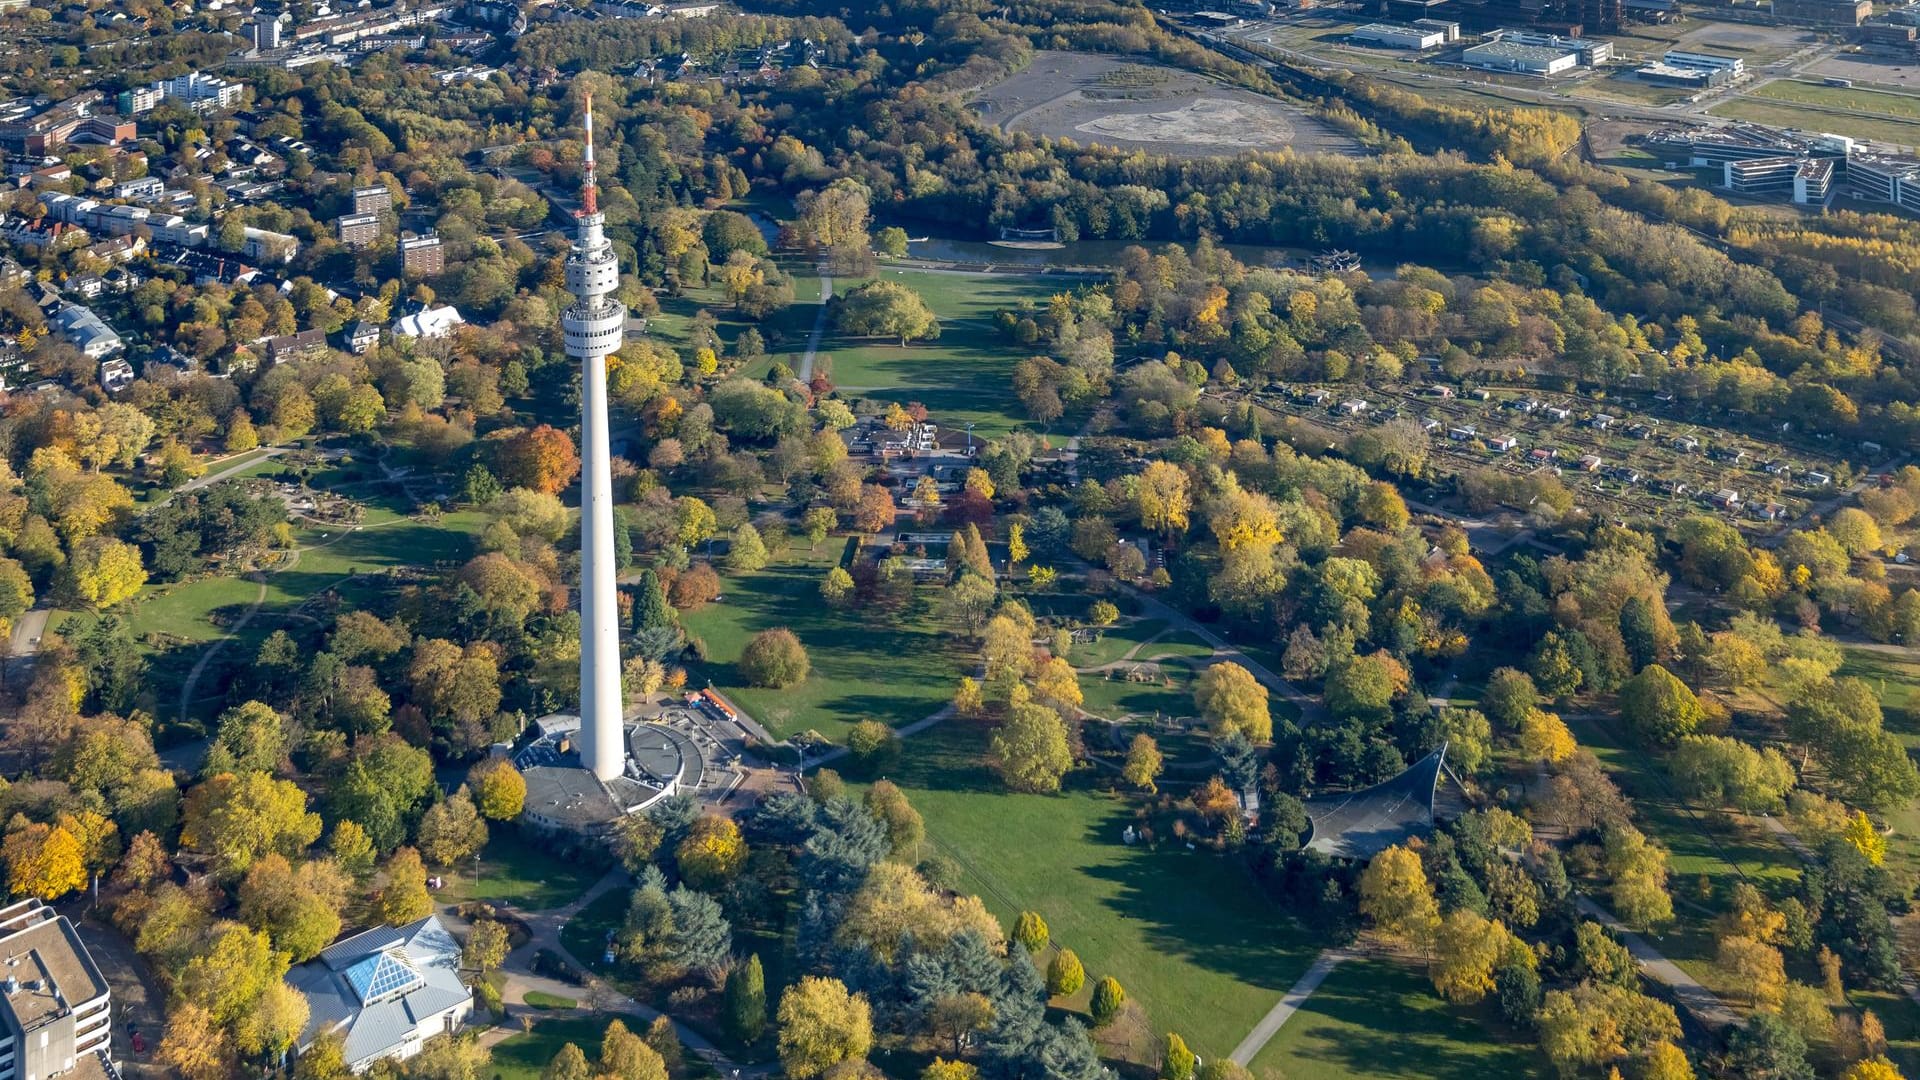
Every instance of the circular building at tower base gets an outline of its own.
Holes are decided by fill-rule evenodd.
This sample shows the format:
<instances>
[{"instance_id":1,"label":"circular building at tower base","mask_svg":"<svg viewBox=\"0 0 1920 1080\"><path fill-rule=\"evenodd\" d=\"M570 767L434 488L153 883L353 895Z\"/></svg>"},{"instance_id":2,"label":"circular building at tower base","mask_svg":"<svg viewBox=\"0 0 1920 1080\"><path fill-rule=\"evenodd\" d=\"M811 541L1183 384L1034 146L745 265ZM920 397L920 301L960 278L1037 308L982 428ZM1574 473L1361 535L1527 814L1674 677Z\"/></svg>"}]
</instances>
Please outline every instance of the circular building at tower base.
<instances>
[{"instance_id":1,"label":"circular building at tower base","mask_svg":"<svg viewBox=\"0 0 1920 1080\"><path fill-rule=\"evenodd\" d=\"M527 790L520 822L540 832L574 835L604 834L619 818L641 811L663 799L699 788L706 767L703 755L691 737L665 722L632 721L624 725L625 760L622 775L602 781L583 765L577 743L582 721L576 714L554 714L534 721L535 739L512 753L510 760L526 781Z\"/></svg>"}]
</instances>

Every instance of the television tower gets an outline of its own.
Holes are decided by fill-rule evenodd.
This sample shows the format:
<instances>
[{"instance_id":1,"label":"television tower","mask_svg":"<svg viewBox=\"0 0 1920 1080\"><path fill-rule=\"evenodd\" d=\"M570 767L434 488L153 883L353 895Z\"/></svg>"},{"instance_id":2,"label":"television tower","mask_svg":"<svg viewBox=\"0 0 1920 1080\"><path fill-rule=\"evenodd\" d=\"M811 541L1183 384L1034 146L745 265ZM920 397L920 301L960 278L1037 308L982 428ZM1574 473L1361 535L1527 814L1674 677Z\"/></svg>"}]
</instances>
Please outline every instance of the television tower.
<instances>
[{"instance_id":1,"label":"television tower","mask_svg":"<svg viewBox=\"0 0 1920 1080\"><path fill-rule=\"evenodd\" d=\"M561 316L566 353L582 365L581 456L581 609L580 750L584 766L604 781L624 772L624 717L616 592L607 389L607 359L623 342L627 310L611 296L619 281L617 258L603 232L604 217L597 208L592 105L590 93L586 98L583 186L575 236L565 267L566 288L575 298Z\"/></svg>"}]
</instances>

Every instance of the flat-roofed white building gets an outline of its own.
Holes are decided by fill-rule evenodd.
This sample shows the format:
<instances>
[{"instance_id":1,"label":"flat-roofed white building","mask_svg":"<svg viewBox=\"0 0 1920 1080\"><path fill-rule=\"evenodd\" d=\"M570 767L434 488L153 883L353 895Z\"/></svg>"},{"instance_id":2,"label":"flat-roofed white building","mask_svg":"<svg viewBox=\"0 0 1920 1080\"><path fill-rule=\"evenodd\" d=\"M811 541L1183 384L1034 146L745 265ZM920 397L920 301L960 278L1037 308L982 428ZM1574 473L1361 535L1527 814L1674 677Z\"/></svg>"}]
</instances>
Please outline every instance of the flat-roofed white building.
<instances>
[{"instance_id":1,"label":"flat-roofed white building","mask_svg":"<svg viewBox=\"0 0 1920 1080\"><path fill-rule=\"evenodd\" d=\"M1421 51L1441 46L1448 40L1444 30L1383 23L1371 23L1356 28L1350 35L1350 40L1358 44Z\"/></svg>"},{"instance_id":2,"label":"flat-roofed white building","mask_svg":"<svg viewBox=\"0 0 1920 1080\"><path fill-rule=\"evenodd\" d=\"M1724 55L1678 50L1670 50L1663 54L1663 62L1674 66L1728 71L1736 75L1743 73L1745 69L1743 58Z\"/></svg>"},{"instance_id":3,"label":"flat-roofed white building","mask_svg":"<svg viewBox=\"0 0 1920 1080\"><path fill-rule=\"evenodd\" d=\"M71 922L34 898L0 909L0 960L6 967L0 974L0 1077L27 1080L64 1076L77 1080L105 1080L118 1075L110 1058L111 1013L110 989Z\"/></svg>"},{"instance_id":4,"label":"flat-roofed white building","mask_svg":"<svg viewBox=\"0 0 1920 1080\"><path fill-rule=\"evenodd\" d=\"M1484 70L1548 77L1573 69L1579 62L1577 54L1566 48L1525 45L1503 40L1495 40L1463 50L1462 60L1468 66Z\"/></svg>"}]
</instances>

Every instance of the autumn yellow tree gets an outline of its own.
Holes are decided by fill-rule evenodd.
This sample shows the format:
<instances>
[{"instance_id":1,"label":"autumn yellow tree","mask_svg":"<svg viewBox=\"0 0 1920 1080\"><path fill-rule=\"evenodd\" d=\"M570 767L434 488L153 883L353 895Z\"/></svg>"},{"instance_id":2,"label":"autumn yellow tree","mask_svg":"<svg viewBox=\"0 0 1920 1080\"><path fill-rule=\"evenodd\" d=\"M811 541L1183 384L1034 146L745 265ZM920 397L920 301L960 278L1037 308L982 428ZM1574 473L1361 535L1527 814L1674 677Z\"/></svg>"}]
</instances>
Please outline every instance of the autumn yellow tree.
<instances>
[{"instance_id":1,"label":"autumn yellow tree","mask_svg":"<svg viewBox=\"0 0 1920 1080\"><path fill-rule=\"evenodd\" d=\"M0 846L0 856L5 858L10 895L35 897L49 901L86 887L88 881L83 848L79 839L65 828L41 823L26 823L10 830Z\"/></svg>"},{"instance_id":2,"label":"autumn yellow tree","mask_svg":"<svg viewBox=\"0 0 1920 1080\"><path fill-rule=\"evenodd\" d=\"M1434 935L1433 958L1429 973L1437 992L1450 1001L1461 1004L1478 1002L1494 989L1494 972L1505 960L1512 959L1531 965L1533 953L1498 920L1489 920L1469 909L1459 908L1450 913L1440 922Z\"/></svg>"},{"instance_id":3,"label":"autumn yellow tree","mask_svg":"<svg viewBox=\"0 0 1920 1080\"><path fill-rule=\"evenodd\" d=\"M1751 1005L1766 1008L1777 1007L1784 996L1787 981L1782 954L1779 950L1757 939L1740 935L1732 935L1720 939L1717 946L1716 965L1725 977L1727 985L1737 987Z\"/></svg>"},{"instance_id":4,"label":"autumn yellow tree","mask_svg":"<svg viewBox=\"0 0 1920 1080\"><path fill-rule=\"evenodd\" d=\"M1887 848L1886 841L1863 811L1856 810L1849 819L1842 835L1846 842L1860 852L1874 866L1883 865Z\"/></svg>"},{"instance_id":5,"label":"autumn yellow tree","mask_svg":"<svg viewBox=\"0 0 1920 1080\"><path fill-rule=\"evenodd\" d=\"M1383 932L1421 946L1429 944L1440 921L1438 906L1418 853L1403 846L1394 844L1377 855L1362 873L1359 884L1361 912L1371 918Z\"/></svg>"},{"instance_id":6,"label":"autumn yellow tree","mask_svg":"<svg viewBox=\"0 0 1920 1080\"><path fill-rule=\"evenodd\" d=\"M863 1060L872 1044L871 1012L865 996L849 993L845 985L836 979L809 976L788 987L782 996L776 1017L779 1023L778 1052L787 1075L798 1080L808 1080L845 1061Z\"/></svg>"},{"instance_id":7,"label":"autumn yellow tree","mask_svg":"<svg viewBox=\"0 0 1920 1080\"><path fill-rule=\"evenodd\" d=\"M1066 660L1059 657L1052 657L1040 665L1034 676L1034 694L1037 699L1050 705L1063 714L1074 715L1083 703L1083 698L1076 672Z\"/></svg>"},{"instance_id":8,"label":"autumn yellow tree","mask_svg":"<svg viewBox=\"0 0 1920 1080\"><path fill-rule=\"evenodd\" d=\"M96 608L109 608L135 595L148 579L138 547L107 536L90 536L76 544L62 575L63 593Z\"/></svg>"},{"instance_id":9,"label":"autumn yellow tree","mask_svg":"<svg viewBox=\"0 0 1920 1080\"><path fill-rule=\"evenodd\" d=\"M1903 1073L1889 1060L1882 1055L1855 1063L1842 1074L1841 1080L1904 1080Z\"/></svg>"},{"instance_id":10,"label":"autumn yellow tree","mask_svg":"<svg viewBox=\"0 0 1920 1080\"><path fill-rule=\"evenodd\" d=\"M1129 783L1150 794L1157 793L1157 779L1163 769L1163 756L1154 739L1149 734L1141 733L1135 736L1131 743L1122 776Z\"/></svg>"},{"instance_id":11,"label":"autumn yellow tree","mask_svg":"<svg viewBox=\"0 0 1920 1080\"><path fill-rule=\"evenodd\" d=\"M1570 757L1576 748L1576 743L1570 731L1557 714L1531 707L1523 714L1519 724L1518 740L1521 751L1530 759L1557 763Z\"/></svg>"},{"instance_id":12,"label":"autumn yellow tree","mask_svg":"<svg viewBox=\"0 0 1920 1080\"><path fill-rule=\"evenodd\" d=\"M1209 666L1196 683L1194 694L1196 705L1210 722L1215 733L1221 736L1236 729L1254 743L1265 743L1272 739L1272 728L1268 691L1246 668L1230 661L1222 661Z\"/></svg>"},{"instance_id":13,"label":"autumn yellow tree","mask_svg":"<svg viewBox=\"0 0 1920 1080\"><path fill-rule=\"evenodd\" d=\"M679 867L689 884L701 889L715 889L725 884L738 874L747 857L747 847L738 828L731 817L709 814L697 819L675 852Z\"/></svg>"},{"instance_id":14,"label":"autumn yellow tree","mask_svg":"<svg viewBox=\"0 0 1920 1080\"><path fill-rule=\"evenodd\" d=\"M160 1062L187 1080L223 1080L231 1074L235 1057L229 1033L216 1021L208 1010L191 1002L184 1002L172 1008L157 1052Z\"/></svg>"},{"instance_id":15,"label":"autumn yellow tree","mask_svg":"<svg viewBox=\"0 0 1920 1080\"><path fill-rule=\"evenodd\" d=\"M1192 501L1188 476L1179 466L1162 460L1149 463L1139 477L1135 493L1135 507L1143 527L1170 536L1188 529Z\"/></svg>"},{"instance_id":16,"label":"autumn yellow tree","mask_svg":"<svg viewBox=\"0 0 1920 1080\"><path fill-rule=\"evenodd\" d=\"M1641 1080L1694 1080L1695 1073L1684 1051L1672 1042L1660 1041L1649 1046L1643 1056L1640 1075Z\"/></svg>"},{"instance_id":17,"label":"autumn yellow tree","mask_svg":"<svg viewBox=\"0 0 1920 1080\"><path fill-rule=\"evenodd\" d=\"M468 780L477 807L482 816L495 821L511 821L519 815L523 807L526 793L526 781L506 758L492 757L477 764L469 771Z\"/></svg>"}]
</instances>

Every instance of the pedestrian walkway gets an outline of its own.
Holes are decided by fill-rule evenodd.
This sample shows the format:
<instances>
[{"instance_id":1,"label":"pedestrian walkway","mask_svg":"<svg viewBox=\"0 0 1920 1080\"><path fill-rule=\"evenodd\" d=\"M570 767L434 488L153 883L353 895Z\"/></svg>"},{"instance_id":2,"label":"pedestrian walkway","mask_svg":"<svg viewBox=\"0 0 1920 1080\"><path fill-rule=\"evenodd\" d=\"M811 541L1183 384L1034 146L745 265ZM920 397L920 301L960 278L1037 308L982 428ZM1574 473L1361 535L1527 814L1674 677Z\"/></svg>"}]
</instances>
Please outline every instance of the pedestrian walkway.
<instances>
[{"instance_id":1,"label":"pedestrian walkway","mask_svg":"<svg viewBox=\"0 0 1920 1080\"><path fill-rule=\"evenodd\" d=\"M1304 720L1317 715L1321 708L1320 700L1296 687L1198 621L1151 595L1129 586L1122 586L1142 604L1142 617L1166 620L1170 629L1183 630L1194 634L1215 650L1211 662L1230 661L1246 669L1260 682L1297 706Z\"/></svg>"},{"instance_id":2,"label":"pedestrian walkway","mask_svg":"<svg viewBox=\"0 0 1920 1080\"><path fill-rule=\"evenodd\" d=\"M539 1018L571 1015L581 1010L535 1010L525 1004L526 994L534 992L585 1002L589 1014L628 1015L648 1024L665 1013L617 990L610 982L594 974L565 946L560 935L566 923L607 892L632 884L626 871L614 868L565 906L527 913L502 902L494 907L529 927L529 939L509 952L499 972L503 977L502 997L510 1021L480 1034L480 1043L490 1047L522 1031L523 1016L537 1023ZM698 1031L668 1015L684 1050L706 1061L718 1073L729 1080L756 1080L777 1070L775 1065L741 1067ZM564 961L570 968L583 974L583 982L577 985L533 972L534 958L543 951ZM462 922L447 908L441 914L451 925Z\"/></svg>"},{"instance_id":3,"label":"pedestrian walkway","mask_svg":"<svg viewBox=\"0 0 1920 1080\"><path fill-rule=\"evenodd\" d=\"M1669 987L1680 1004L1707 1026L1715 1029L1739 1023L1737 1014L1714 994L1676 964L1665 957L1641 936L1631 931L1609 912L1587 897L1577 895L1574 900L1580 912L1614 932L1640 965L1647 976Z\"/></svg>"},{"instance_id":4,"label":"pedestrian walkway","mask_svg":"<svg viewBox=\"0 0 1920 1080\"><path fill-rule=\"evenodd\" d=\"M1329 974L1341 963L1356 956L1345 948L1330 948L1322 952L1296 982L1255 1026L1230 1054L1231 1061L1247 1067L1280 1029L1317 989Z\"/></svg>"}]
</instances>

